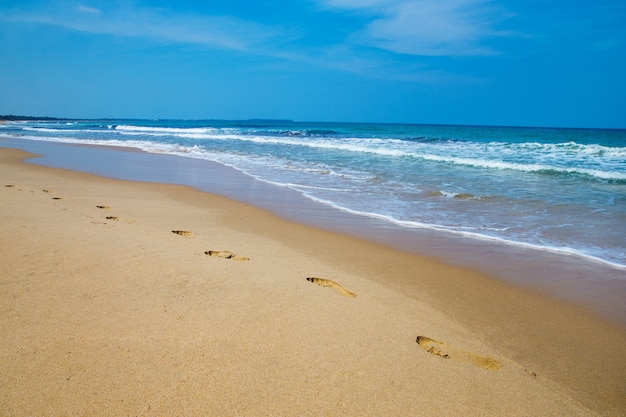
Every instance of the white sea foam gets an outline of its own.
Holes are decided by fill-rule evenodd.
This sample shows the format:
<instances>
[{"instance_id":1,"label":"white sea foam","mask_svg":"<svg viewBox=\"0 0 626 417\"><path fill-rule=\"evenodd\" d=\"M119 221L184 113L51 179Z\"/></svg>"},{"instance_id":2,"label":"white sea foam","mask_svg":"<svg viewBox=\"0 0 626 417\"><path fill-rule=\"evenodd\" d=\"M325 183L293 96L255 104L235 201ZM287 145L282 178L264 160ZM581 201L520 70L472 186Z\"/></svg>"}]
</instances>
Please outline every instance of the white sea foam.
<instances>
[{"instance_id":1,"label":"white sea foam","mask_svg":"<svg viewBox=\"0 0 626 417\"><path fill-rule=\"evenodd\" d=\"M319 187L321 186L306 185L294 183L287 183L283 185L285 185L291 188L299 190L306 189L320 190L327 191L346 192L350 192L351 190L346 188L340 189L342 188Z\"/></svg>"},{"instance_id":2,"label":"white sea foam","mask_svg":"<svg viewBox=\"0 0 626 417\"><path fill-rule=\"evenodd\" d=\"M595 145L578 144L573 142L549 144L535 142L515 143L493 142L489 143L457 142L450 141L427 143L390 139L348 137L340 139L317 136L303 138L296 130L287 131L289 136L249 134L259 130L250 130L245 135L241 129L220 129L209 127L191 127L183 128L119 125L115 129L122 134L127 135L165 137L177 137L183 139L231 141L241 141L264 145L282 145L286 146L377 155L385 157L411 157L434 162L450 163L465 166L489 169L541 173L581 174L606 180L626 180L626 149ZM576 161L583 162L583 166L570 166ZM525 162L532 159L533 163Z\"/></svg>"},{"instance_id":3,"label":"white sea foam","mask_svg":"<svg viewBox=\"0 0 626 417\"><path fill-rule=\"evenodd\" d=\"M147 133L158 135L163 135L182 134L186 135L189 134L199 134L214 133L220 131L217 129L208 127L192 128L182 128L160 127L141 126L125 125L119 125L115 127L115 130L122 132Z\"/></svg>"},{"instance_id":4,"label":"white sea foam","mask_svg":"<svg viewBox=\"0 0 626 417\"><path fill-rule=\"evenodd\" d=\"M421 228L587 257L616 266L626 264L623 247L624 220L626 216L622 198L626 177L626 147L584 144L569 141L541 142L451 140L415 135L424 139L385 138L347 134L333 136L333 130L306 128L264 129L260 128L199 126L183 127L153 123L147 126L107 121L100 124L21 123L1 125L3 133L25 139L138 148L147 152L210 160L236 169L260 181L300 192L308 198L352 213L384 220L405 228ZM432 198L432 190L441 190L442 198ZM559 227L565 224L578 224L582 227Z\"/></svg>"},{"instance_id":5,"label":"white sea foam","mask_svg":"<svg viewBox=\"0 0 626 417\"><path fill-rule=\"evenodd\" d=\"M53 133L57 134L61 133L65 134L72 133L86 133L91 132L90 130L80 129L55 129L51 128L31 127L24 127L23 130L26 131L30 131L46 133ZM54 138L49 138L52 139Z\"/></svg>"},{"instance_id":6,"label":"white sea foam","mask_svg":"<svg viewBox=\"0 0 626 417\"><path fill-rule=\"evenodd\" d=\"M563 246L551 246L519 241L491 235L438 225L414 221L399 220L391 216L377 213L367 212L351 209L331 201L325 200L314 196L307 193L303 193L304 196L314 201L351 214L373 218L387 222L406 228L414 228L431 230L441 232L482 240L497 242L509 245L562 254L567 255L575 256L611 266L620 269L626 269L626 263L611 261L601 257L590 254L583 250L579 250Z\"/></svg>"},{"instance_id":7,"label":"white sea foam","mask_svg":"<svg viewBox=\"0 0 626 417\"><path fill-rule=\"evenodd\" d=\"M259 144L297 146L315 149L343 151L364 154L372 154L390 157L410 157L434 162L449 163L471 167L499 170L510 170L534 173L580 174L605 180L626 180L626 148L611 148L599 145L581 145L572 143L556 144L523 143L514 145L500 143L478 144L461 144L454 147L406 143L406 141L353 138L345 138L341 140L315 139L302 140L291 137L259 136L220 133L220 129L212 128L171 128L119 125L114 129L124 135L139 136L174 136L185 139L230 140L244 141ZM611 157L617 161L605 161L604 165L611 169L604 169L597 167L567 166L581 155L601 156L606 159ZM60 129L37 127L24 127L24 131L30 131L68 135L94 132L90 129ZM521 151L538 153L542 156L534 159L546 161L543 163L525 163L505 160L507 154L514 154L518 159ZM57 137L39 137L40 140L79 141L84 144L87 140L65 136ZM129 146L126 144L109 141L108 145L121 146ZM472 155L472 157L450 156L455 153L461 155Z\"/></svg>"}]
</instances>

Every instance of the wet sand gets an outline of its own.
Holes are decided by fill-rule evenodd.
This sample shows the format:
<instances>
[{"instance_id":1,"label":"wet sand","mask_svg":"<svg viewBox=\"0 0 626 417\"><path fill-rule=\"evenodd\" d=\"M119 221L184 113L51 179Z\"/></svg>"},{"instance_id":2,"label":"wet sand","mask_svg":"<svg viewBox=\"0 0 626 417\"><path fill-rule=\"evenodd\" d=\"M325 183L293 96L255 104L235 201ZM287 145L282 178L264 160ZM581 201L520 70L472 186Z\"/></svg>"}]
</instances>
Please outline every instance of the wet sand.
<instances>
[{"instance_id":1,"label":"wet sand","mask_svg":"<svg viewBox=\"0 0 626 417\"><path fill-rule=\"evenodd\" d=\"M0 229L1 233L0 306L2 312L0 348L0 409L3 415L300 415L623 415L626 408L626 335L623 329L600 319L585 309L497 280L485 274L360 239L283 220L264 210L180 185L124 181L19 162L27 153L0 147Z\"/></svg>"},{"instance_id":2,"label":"wet sand","mask_svg":"<svg viewBox=\"0 0 626 417\"><path fill-rule=\"evenodd\" d=\"M458 235L426 229L407 229L379 219L351 214L310 200L293 190L258 181L234 169L206 160L162 154L149 154L134 148L109 147L14 139L1 140L2 146L13 147L41 155L28 161L36 164L92 173L110 178L184 185L268 210L282 218L324 230L360 238L405 252L428 256L448 264L470 268L523 288L584 307L591 313L626 329L626 269L613 267L582 258L481 239L465 238Z\"/></svg>"}]
</instances>

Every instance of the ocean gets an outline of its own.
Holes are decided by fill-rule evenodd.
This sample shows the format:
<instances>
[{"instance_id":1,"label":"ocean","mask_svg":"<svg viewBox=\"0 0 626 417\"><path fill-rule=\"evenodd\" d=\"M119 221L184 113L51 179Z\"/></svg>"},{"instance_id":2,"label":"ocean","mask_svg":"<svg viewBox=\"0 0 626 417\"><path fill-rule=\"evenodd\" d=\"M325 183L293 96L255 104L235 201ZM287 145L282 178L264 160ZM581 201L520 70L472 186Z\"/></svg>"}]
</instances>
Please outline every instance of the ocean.
<instances>
[{"instance_id":1,"label":"ocean","mask_svg":"<svg viewBox=\"0 0 626 417\"><path fill-rule=\"evenodd\" d=\"M406 230L428 230L585 258L621 269L626 268L626 130L352 123L315 123L268 120L228 121L216 120L186 121L178 120L69 120L13 122L0 125L0 136L19 139L138 148L147 152L211 161L233 168L256 180L296 192L308 199L355 215L375 218Z\"/></svg>"}]
</instances>

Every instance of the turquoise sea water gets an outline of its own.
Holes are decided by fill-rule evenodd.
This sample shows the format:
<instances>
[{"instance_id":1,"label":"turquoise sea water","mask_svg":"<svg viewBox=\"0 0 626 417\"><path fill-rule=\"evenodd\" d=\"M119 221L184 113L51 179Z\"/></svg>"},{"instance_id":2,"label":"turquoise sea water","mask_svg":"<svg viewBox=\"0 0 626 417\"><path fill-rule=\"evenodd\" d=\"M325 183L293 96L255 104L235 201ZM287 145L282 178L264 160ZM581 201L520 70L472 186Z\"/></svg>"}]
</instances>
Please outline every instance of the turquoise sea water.
<instances>
[{"instance_id":1,"label":"turquoise sea water","mask_svg":"<svg viewBox=\"0 0 626 417\"><path fill-rule=\"evenodd\" d=\"M234 168L260 181L295 190L309 199L353 213L385 220L407 229L428 229L582 256L622 268L626 267L626 130L533 128L341 123L313 123L277 121L74 120L41 122L17 122L0 125L0 135L24 139L140 148L145 151L214 161Z\"/></svg>"}]
</instances>

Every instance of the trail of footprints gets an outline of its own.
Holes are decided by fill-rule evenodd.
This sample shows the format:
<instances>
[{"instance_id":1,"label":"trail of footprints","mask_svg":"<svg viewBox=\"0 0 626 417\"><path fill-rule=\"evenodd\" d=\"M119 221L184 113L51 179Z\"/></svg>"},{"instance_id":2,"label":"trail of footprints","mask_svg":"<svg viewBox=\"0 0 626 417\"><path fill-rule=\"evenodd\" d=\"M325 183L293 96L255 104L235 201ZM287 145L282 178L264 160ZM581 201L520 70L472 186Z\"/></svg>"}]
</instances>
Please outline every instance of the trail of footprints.
<instances>
[{"instance_id":1,"label":"trail of footprints","mask_svg":"<svg viewBox=\"0 0 626 417\"><path fill-rule=\"evenodd\" d=\"M114 216L110 215L105 217L106 220L116 221L120 221L120 219L118 216ZM97 205L96 207L102 210L110 210L111 208L110 206L106 205ZM128 223L132 223L135 221L133 220L124 220Z\"/></svg>"},{"instance_id":2,"label":"trail of footprints","mask_svg":"<svg viewBox=\"0 0 626 417\"><path fill-rule=\"evenodd\" d=\"M239 261L248 261L249 258L241 256L236 255L228 250L210 250L203 252L208 256ZM172 230L172 233L185 237L194 237L193 233L189 231L185 230Z\"/></svg>"},{"instance_id":3,"label":"trail of footprints","mask_svg":"<svg viewBox=\"0 0 626 417\"><path fill-rule=\"evenodd\" d=\"M487 370L497 370L501 368L502 364L497 360L460 349L430 338L425 336L417 336L416 343L427 352L435 356L445 359L450 359L459 362L468 363ZM344 288L342 285L332 280L318 277L306 277L307 281L320 286L331 288L341 295L350 298L356 298L357 294ZM249 258L236 255L228 250L210 250L203 252L207 255L213 257L239 261L248 261ZM184 230L171 230L174 234L185 237L194 237L192 232ZM107 205L97 205L96 207L103 210L109 210L112 208ZM116 216L105 216L107 220L117 221L120 219ZM12 184L5 184L5 188L14 188L21 189ZM51 190L44 189L43 192L51 194ZM527 371L532 376L536 377L536 373ZM51 197L56 200L61 200L61 197Z\"/></svg>"},{"instance_id":4,"label":"trail of footprints","mask_svg":"<svg viewBox=\"0 0 626 417\"><path fill-rule=\"evenodd\" d=\"M451 359L458 362L468 363L487 370L495 370L500 369L502 365L499 361L457 348L435 340L425 336L418 336L416 341L421 348L434 355L446 359ZM315 277L309 277L305 280L323 287L329 287L333 289L341 295L355 299L358 295L348 290L338 283L333 280Z\"/></svg>"}]
</instances>

